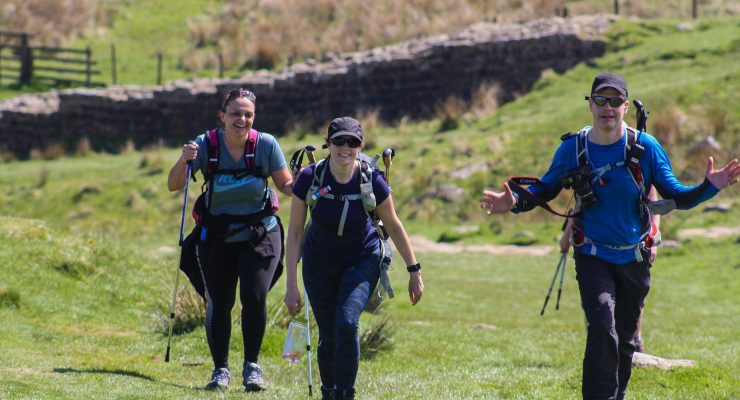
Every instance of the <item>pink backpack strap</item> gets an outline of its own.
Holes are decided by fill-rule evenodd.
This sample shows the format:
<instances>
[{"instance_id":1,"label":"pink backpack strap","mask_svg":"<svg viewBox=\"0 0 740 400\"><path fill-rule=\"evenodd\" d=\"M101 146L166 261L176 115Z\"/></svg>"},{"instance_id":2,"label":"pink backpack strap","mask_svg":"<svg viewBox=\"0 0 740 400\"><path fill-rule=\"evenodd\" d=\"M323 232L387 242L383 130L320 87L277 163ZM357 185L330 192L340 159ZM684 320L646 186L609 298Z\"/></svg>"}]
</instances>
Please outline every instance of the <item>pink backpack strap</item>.
<instances>
[{"instance_id":1,"label":"pink backpack strap","mask_svg":"<svg viewBox=\"0 0 740 400\"><path fill-rule=\"evenodd\" d=\"M259 139L259 132L251 128L245 144L244 154L246 167L249 171L256 173L259 172L256 165L256 154L257 146Z\"/></svg>"},{"instance_id":2,"label":"pink backpack strap","mask_svg":"<svg viewBox=\"0 0 740 400\"><path fill-rule=\"evenodd\" d=\"M217 171L219 163L219 159L220 155L219 150L218 129L214 129L209 131L207 135L208 151L208 161L207 165L206 174L209 178Z\"/></svg>"}]
</instances>

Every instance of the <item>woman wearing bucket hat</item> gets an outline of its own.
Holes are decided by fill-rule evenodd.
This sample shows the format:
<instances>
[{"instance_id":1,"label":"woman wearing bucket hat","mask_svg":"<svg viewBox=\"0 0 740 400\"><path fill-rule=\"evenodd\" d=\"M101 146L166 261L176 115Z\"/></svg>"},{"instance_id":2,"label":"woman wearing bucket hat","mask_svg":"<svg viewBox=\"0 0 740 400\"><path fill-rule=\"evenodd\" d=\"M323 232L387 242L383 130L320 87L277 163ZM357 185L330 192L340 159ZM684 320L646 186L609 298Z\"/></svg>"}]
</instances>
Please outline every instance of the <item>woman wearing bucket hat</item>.
<instances>
[{"instance_id":1,"label":"woman wearing bucket hat","mask_svg":"<svg viewBox=\"0 0 740 400\"><path fill-rule=\"evenodd\" d=\"M576 271L582 305L587 321L587 338L583 366L582 394L585 399L624 399L630 376L635 345L633 338L643 302L650 287L650 249L661 241L650 219L652 213L664 214L674 208L689 209L714 196L722 189L739 181L740 165L736 158L720 169L715 169L713 157L708 157L705 180L696 186L683 186L674 174L668 156L654 136L628 127L623 120L629 105L627 85L622 76L609 73L597 75L592 84L590 95L586 97L593 124L577 132L564 135L547 172L540 180L530 179L526 190L512 179L504 183L504 192L485 190L479 204L488 213L525 212L554 198L563 187L573 187L576 198L574 233ZM664 200L652 202L647 199L646 189L653 185ZM642 105L639 101L633 101L639 112Z\"/></svg>"},{"instance_id":2,"label":"woman wearing bucket hat","mask_svg":"<svg viewBox=\"0 0 740 400\"><path fill-rule=\"evenodd\" d=\"M319 329L318 361L322 384L322 399L354 399L354 386L359 364L359 342L358 327L360 315L380 277L380 268L383 255L380 236L366 207L366 200L374 199L374 210L408 267L409 277L408 291L412 306L420 302L424 289L420 268L406 233L395 211L389 187L375 169L370 169L357 159L364 144L364 133L358 120L348 117L333 119L329 127L325 145L329 150L329 157L305 168L297 178L293 188L290 223L286 240L286 286L285 303L291 315L298 313L302 306L297 281L297 264L302 252L304 285ZM309 206L312 223L305 233L304 227Z\"/></svg>"},{"instance_id":3,"label":"woman wearing bucket hat","mask_svg":"<svg viewBox=\"0 0 740 400\"><path fill-rule=\"evenodd\" d=\"M206 334L214 365L214 370L206 390L227 389L231 379L228 358L231 329L231 311L235 303L237 281L240 285L239 296L242 305L241 320L244 352L243 383L246 391L259 391L267 388L262 371L257 362L267 323L266 295L282 272L283 227L277 215L277 197L266 179L271 178L276 188L288 196L292 195L291 186L293 181L281 148L272 135L252 129L255 117L256 97L250 90L232 89L225 94L219 116L225 127L209 131L183 146L182 154L170 171L167 186L172 192L185 187L190 162L194 171L201 170L208 189L194 205L194 216L199 213L196 230L188 239L196 241L194 252L198 277L204 280L204 294L207 300Z\"/></svg>"}]
</instances>

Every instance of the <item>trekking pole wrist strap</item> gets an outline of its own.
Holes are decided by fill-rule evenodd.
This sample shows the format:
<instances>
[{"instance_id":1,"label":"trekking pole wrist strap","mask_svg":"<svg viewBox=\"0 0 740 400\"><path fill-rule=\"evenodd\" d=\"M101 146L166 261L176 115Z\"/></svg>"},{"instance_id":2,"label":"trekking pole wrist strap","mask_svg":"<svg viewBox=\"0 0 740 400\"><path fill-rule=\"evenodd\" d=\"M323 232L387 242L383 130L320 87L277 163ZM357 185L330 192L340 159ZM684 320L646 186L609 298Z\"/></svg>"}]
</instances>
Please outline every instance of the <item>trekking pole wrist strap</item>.
<instances>
[{"instance_id":1,"label":"trekking pole wrist strap","mask_svg":"<svg viewBox=\"0 0 740 400\"><path fill-rule=\"evenodd\" d=\"M407 266L407 271L410 273L419 271L421 268L421 264L417 262L416 264Z\"/></svg>"}]
</instances>

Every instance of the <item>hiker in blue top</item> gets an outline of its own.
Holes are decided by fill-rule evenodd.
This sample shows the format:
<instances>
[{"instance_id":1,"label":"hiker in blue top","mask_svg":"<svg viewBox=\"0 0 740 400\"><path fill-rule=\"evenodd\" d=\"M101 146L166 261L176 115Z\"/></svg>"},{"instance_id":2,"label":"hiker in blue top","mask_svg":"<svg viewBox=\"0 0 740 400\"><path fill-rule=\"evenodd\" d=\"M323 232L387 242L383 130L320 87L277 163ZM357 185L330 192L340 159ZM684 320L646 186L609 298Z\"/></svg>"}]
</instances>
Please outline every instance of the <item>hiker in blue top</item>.
<instances>
[{"instance_id":1,"label":"hiker in blue top","mask_svg":"<svg viewBox=\"0 0 740 400\"><path fill-rule=\"evenodd\" d=\"M740 180L740 165L736 158L720 169L714 169L714 160L709 156L704 181L696 186L683 186L673 172L668 156L655 137L645 132L636 132L624 124L623 119L629 105L627 85L623 77L605 72L594 79L587 101L594 123L575 134L565 134L546 174L526 190L518 191L512 180L504 184L504 192L485 190L479 204L488 213L523 212L554 198L564 186L574 187L577 211L574 227L575 261L581 299L587 322L587 340L583 366L582 396L586 399L624 399L631 372L632 356L635 350L633 338L643 301L650 287L650 247L659 241L650 222L650 213L665 213L672 208L689 209L713 197L722 189ZM650 203L644 190L653 185L664 200Z\"/></svg>"},{"instance_id":2,"label":"hiker in blue top","mask_svg":"<svg viewBox=\"0 0 740 400\"><path fill-rule=\"evenodd\" d=\"M230 380L228 357L231 328L231 311L235 303L236 281L240 281L241 321L244 349L243 383L247 391L262 391L266 386L258 360L267 320L266 298L268 291L282 271L283 229L279 218L275 215L277 196L267 183L267 177L271 178L276 188L291 197L292 177L280 146L272 135L251 129L255 118L256 97L250 90L234 89L226 93L219 115L224 127L199 136L194 141L184 145L181 156L169 172L168 187L172 192L183 188L187 180L188 163L192 162L193 171L201 170L209 189L201 196L203 203L196 202L194 215L200 207L206 208L198 223L197 263L203 278L207 305L206 334L214 365L214 371L206 389L226 389Z\"/></svg>"},{"instance_id":3,"label":"hiker in blue top","mask_svg":"<svg viewBox=\"0 0 740 400\"><path fill-rule=\"evenodd\" d=\"M331 121L326 141L331 156L305 168L296 179L291 206L291 218L286 241L286 291L284 302L293 316L303 307L297 281L297 261L303 256L303 280L319 331L318 361L321 380L322 399L354 399L354 386L359 364L359 344L358 327L360 316L381 274L381 262L384 258L379 233L365 206L367 200L374 196L374 210L408 267L409 277L408 291L412 306L420 302L424 289L420 268L406 233L395 212L389 187L375 168L367 178L370 171L357 158L363 147L364 136L360 123L351 117L341 117ZM309 206L312 221L304 237L304 227Z\"/></svg>"}]
</instances>

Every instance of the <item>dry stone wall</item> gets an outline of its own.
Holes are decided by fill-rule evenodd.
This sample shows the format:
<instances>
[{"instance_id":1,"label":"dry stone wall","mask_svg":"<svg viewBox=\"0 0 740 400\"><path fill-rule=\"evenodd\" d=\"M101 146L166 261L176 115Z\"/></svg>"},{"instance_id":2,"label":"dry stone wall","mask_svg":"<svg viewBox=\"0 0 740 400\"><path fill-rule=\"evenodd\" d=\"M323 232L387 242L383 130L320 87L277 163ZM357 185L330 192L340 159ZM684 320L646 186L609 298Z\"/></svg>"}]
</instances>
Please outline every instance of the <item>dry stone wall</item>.
<instances>
[{"instance_id":1,"label":"dry stone wall","mask_svg":"<svg viewBox=\"0 0 740 400\"><path fill-rule=\"evenodd\" d=\"M359 110L377 110L382 120L393 121L405 116L416 118L431 116L436 104L453 95L466 99L483 82L496 83L503 89L503 101L511 100L515 94L528 92L544 70L564 71L585 60L602 55L606 49L601 35L611 21L606 17L597 16L568 19L549 19L509 25L478 23L452 35L439 35L366 51L326 57L323 61L298 64L279 72L260 71L238 79L177 81L158 87L121 86L102 89L77 89L22 96L0 103L0 150L26 157L31 149L43 149L53 143L60 143L72 150L81 138L87 138L95 150L116 151L129 140L140 146L162 141L168 144L177 144L219 124L216 115L224 92L233 87L249 87L257 96L257 117L254 128L279 135L296 122L319 129L335 116L356 114Z\"/></svg>"}]
</instances>

